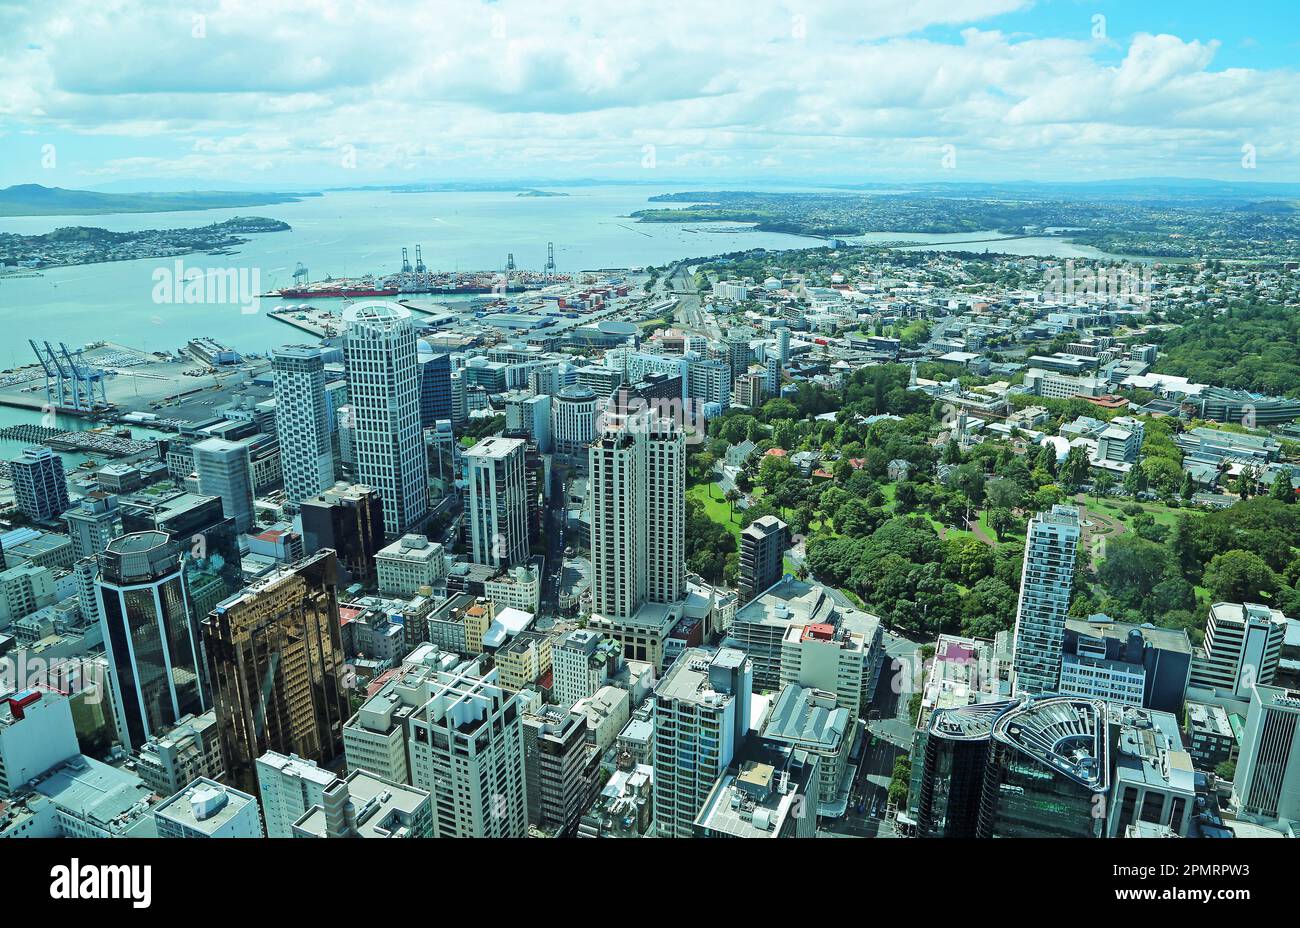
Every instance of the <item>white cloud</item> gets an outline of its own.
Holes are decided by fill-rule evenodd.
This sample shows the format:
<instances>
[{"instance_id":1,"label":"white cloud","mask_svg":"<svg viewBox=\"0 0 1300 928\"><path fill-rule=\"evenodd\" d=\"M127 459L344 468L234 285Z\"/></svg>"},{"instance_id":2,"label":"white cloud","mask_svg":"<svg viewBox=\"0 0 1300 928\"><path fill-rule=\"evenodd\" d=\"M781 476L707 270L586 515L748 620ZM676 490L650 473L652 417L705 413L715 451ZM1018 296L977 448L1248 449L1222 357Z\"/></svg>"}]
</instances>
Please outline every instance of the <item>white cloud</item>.
<instances>
[{"instance_id":1,"label":"white cloud","mask_svg":"<svg viewBox=\"0 0 1300 928\"><path fill-rule=\"evenodd\" d=\"M1208 166L1237 164L1242 139L1295 168L1300 80L1294 71L1212 70L1218 41L1141 33L1120 42L1014 35L997 30L997 15L1027 8L1031 0L826 0L822 2L675 2L638 0L598 7L584 0L410 3L285 0L210 0L190 10L143 0L69 0L55 13L0 5L0 130L152 139L154 155L105 158L87 171L229 178L269 175L327 185L402 173L401 180L493 174L637 174L643 145L656 144L660 174L777 171L914 176L933 170L941 145L953 144L970 176L1008 176L1029 166L1130 174L1171 153ZM356 147L358 171L343 175L337 151L346 144Z\"/></svg>"}]
</instances>

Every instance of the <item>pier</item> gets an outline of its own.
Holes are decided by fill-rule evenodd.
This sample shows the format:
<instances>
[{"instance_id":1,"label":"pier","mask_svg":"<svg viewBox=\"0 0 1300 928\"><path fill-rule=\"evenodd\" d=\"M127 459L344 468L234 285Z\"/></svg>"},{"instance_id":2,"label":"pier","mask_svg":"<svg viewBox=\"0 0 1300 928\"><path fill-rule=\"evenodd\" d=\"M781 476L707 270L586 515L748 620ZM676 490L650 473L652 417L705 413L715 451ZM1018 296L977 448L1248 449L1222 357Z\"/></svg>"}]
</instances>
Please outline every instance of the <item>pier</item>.
<instances>
[{"instance_id":1,"label":"pier","mask_svg":"<svg viewBox=\"0 0 1300 928\"><path fill-rule=\"evenodd\" d=\"M96 453L108 456L123 457L147 451L157 443L153 440L130 439L94 431L70 431L29 423L0 428L0 439L28 442L33 445L43 445L59 451L75 451L87 453Z\"/></svg>"}]
</instances>

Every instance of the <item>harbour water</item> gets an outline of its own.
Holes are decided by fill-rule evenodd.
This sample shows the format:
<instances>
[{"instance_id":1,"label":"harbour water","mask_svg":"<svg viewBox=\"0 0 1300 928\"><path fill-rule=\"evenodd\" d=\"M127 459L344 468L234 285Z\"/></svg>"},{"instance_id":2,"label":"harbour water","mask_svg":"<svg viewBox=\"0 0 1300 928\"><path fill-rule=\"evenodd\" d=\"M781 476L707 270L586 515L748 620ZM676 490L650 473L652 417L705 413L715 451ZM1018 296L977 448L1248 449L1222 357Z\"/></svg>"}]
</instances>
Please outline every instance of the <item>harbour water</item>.
<instances>
[{"instance_id":1,"label":"harbour water","mask_svg":"<svg viewBox=\"0 0 1300 928\"><path fill-rule=\"evenodd\" d=\"M816 246L821 240L795 235L759 232L737 223L637 223L627 215L652 205L648 198L674 188L657 186L565 188L566 196L531 197L509 192L392 193L381 191L338 192L272 206L207 211L0 219L0 232L38 234L69 225L96 226L116 231L208 225L242 214L283 219L292 231L250 235L247 243L229 254L181 256L185 269L253 270L261 292L291 285L298 261L306 265L311 280L400 270L402 247L421 246L426 264L435 270L491 270L504 268L509 252L519 268L543 269L548 241L554 242L557 268L561 273L615 267L639 267L757 247L783 249ZM212 336L243 352L263 352L276 345L303 340L290 328L266 315L278 302L262 299L260 313L245 313L236 303L156 303L154 270L174 268L176 258L167 257L48 269L38 276L0 277L0 317L12 336L0 341L0 369L34 360L26 338L80 345L93 340L106 340L144 350L175 350L197 335ZM1080 255L1095 251L1049 237L1009 241L1005 250L1023 254ZM861 241L910 241L929 244L982 236L890 233L862 235ZM999 246L984 242L968 248L998 250Z\"/></svg>"}]
</instances>

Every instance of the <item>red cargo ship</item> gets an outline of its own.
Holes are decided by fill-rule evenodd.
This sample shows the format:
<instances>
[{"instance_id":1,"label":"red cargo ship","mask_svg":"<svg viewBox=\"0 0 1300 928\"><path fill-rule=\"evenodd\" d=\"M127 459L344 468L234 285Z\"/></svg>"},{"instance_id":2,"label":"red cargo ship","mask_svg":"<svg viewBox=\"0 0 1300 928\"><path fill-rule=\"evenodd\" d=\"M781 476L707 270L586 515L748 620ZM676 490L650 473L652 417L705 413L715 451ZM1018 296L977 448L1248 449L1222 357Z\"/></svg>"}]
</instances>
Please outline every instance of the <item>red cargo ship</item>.
<instances>
[{"instance_id":1,"label":"red cargo ship","mask_svg":"<svg viewBox=\"0 0 1300 928\"><path fill-rule=\"evenodd\" d=\"M395 287L376 288L372 287L346 287L342 288L295 288L280 290L277 295L282 298L353 298L390 297L399 295L399 289Z\"/></svg>"}]
</instances>

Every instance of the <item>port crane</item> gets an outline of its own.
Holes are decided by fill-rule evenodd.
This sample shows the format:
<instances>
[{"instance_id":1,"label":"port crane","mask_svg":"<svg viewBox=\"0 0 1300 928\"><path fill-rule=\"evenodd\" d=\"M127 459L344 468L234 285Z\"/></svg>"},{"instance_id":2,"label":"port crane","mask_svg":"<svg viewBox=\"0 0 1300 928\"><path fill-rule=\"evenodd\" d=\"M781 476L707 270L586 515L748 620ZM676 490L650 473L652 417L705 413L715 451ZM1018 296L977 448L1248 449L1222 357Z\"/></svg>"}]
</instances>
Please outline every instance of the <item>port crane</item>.
<instances>
[{"instance_id":1,"label":"port crane","mask_svg":"<svg viewBox=\"0 0 1300 928\"><path fill-rule=\"evenodd\" d=\"M556 272L556 267L554 255L554 246L553 242L548 242L548 256L544 271L545 278L549 280L555 276Z\"/></svg>"},{"instance_id":2,"label":"port crane","mask_svg":"<svg viewBox=\"0 0 1300 928\"><path fill-rule=\"evenodd\" d=\"M294 286L299 287L304 285L309 282L307 267L301 262L297 262L293 275Z\"/></svg>"},{"instance_id":3,"label":"port crane","mask_svg":"<svg viewBox=\"0 0 1300 928\"><path fill-rule=\"evenodd\" d=\"M47 340L43 348L32 338L29 342L46 374L45 392L47 405L54 409L87 413L108 406L105 387L106 372L99 368L90 367L82 362L82 350L71 351L62 341L57 352Z\"/></svg>"},{"instance_id":4,"label":"port crane","mask_svg":"<svg viewBox=\"0 0 1300 928\"><path fill-rule=\"evenodd\" d=\"M401 249L402 255L402 273L407 274L411 273L412 269L409 259L407 246Z\"/></svg>"},{"instance_id":5,"label":"port crane","mask_svg":"<svg viewBox=\"0 0 1300 928\"><path fill-rule=\"evenodd\" d=\"M513 253L508 253L507 257L506 268L506 272L514 271L516 267L515 261Z\"/></svg>"},{"instance_id":6,"label":"port crane","mask_svg":"<svg viewBox=\"0 0 1300 928\"><path fill-rule=\"evenodd\" d=\"M418 243L415 247L415 272L418 274L422 274L426 273L427 269L422 257L421 247Z\"/></svg>"}]
</instances>

